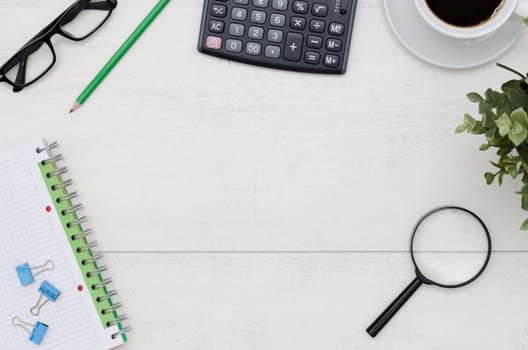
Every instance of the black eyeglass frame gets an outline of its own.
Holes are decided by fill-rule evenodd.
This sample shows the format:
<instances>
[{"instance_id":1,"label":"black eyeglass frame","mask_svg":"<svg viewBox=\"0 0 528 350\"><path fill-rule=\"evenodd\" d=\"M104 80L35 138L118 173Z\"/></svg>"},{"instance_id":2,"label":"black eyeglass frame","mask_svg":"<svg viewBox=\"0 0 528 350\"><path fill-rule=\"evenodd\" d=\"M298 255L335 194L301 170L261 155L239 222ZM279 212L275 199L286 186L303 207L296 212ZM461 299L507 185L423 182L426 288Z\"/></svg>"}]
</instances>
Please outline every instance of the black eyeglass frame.
<instances>
[{"instance_id":1,"label":"black eyeglass frame","mask_svg":"<svg viewBox=\"0 0 528 350\"><path fill-rule=\"evenodd\" d=\"M84 40L92 35L97 31L105 24L112 14L117 5L118 0L105 0L101 1L85 0L78 0L67 9L31 39L0 68L0 82L5 82L13 87L13 92L18 92L31 85L48 73L55 64L57 60L56 53L51 40L57 34L76 42ZM106 16L97 27L87 34L81 37L76 37L63 29L63 26L71 22L84 10L100 10L108 12ZM26 80L26 68L29 57L34 53L40 49L43 45L47 45L53 56L51 64L39 76L28 82ZM18 64L19 66L15 81L13 81L5 75Z\"/></svg>"}]
</instances>

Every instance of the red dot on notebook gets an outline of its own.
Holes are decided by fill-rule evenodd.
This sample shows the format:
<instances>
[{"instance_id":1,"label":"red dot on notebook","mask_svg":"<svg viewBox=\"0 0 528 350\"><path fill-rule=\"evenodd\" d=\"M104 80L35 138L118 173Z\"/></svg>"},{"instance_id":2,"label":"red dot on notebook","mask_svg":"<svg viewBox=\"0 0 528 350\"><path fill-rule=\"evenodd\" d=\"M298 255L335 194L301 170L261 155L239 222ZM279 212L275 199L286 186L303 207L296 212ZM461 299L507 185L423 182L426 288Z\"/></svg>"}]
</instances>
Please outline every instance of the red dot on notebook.
<instances>
[{"instance_id":1,"label":"red dot on notebook","mask_svg":"<svg viewBox=\"0 0 528 350\"><path fill-rule=\"evenodd\" d=\"M51 206L48 206L45 208L47 212L51 212L52 210Z\"/></svg>"},{"instance_id":2,"label":"red dot on notebook","mask_svg":"<svg viewBox=\"0 0 528 350\"><path fill-rule=\"evenodd\" d=\"M77 290L80 292L82 292L84 288L83 287L82 285L78 285Z\"/></svg>"}]
</instances>

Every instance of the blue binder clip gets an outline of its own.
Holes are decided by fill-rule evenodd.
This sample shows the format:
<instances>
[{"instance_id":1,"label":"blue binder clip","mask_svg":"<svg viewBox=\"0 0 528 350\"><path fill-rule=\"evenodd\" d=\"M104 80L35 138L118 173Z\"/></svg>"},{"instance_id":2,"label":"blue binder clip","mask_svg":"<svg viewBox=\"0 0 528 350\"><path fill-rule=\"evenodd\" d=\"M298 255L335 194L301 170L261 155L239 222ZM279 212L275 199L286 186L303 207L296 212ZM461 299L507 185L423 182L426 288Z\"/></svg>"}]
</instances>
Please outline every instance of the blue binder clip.
<instances>
[{"instance_id":1,"label":"blue binder clip","mask_svg":"<svg viewBox=\"0 0 528 350\"><path fill-rule=\"evenodd\" d=\"M54 270L55 266L52 260L48 260L45 264L38 266L30 267L29 263L25 263L16 267L16 271L19 279L22 286L26 286L33 283L35 281L35 277L44 272ZM33 271L37 271L34 274Z\"/></svg>"},{"instance_id":2,"label":"blue binder clip","mask_svg":"<svg viewBox=\"0 0 528 350\"><path fill-rule=\"evenodd\" d=\"M29 340L35 344L40 345L48 329L48 325L44 324L45 323L38 322L34 325L23 321L17 316L12 319L12 324L17 327L24 329L30 335Z\"/></svg>"},{"instance_id":3,"label":"blue binder clip","mask_svg":"<svg viewBox=\"0 0 528 350\"><path fill-rule=\"evenodd\" d=\"M55 302L61 293L57 288L47 281L43 281L38 290L40 294L37 304L30 309L31 315L38 316L40 313L40 309L49 301Z\"/></svg>"}]
</instances>

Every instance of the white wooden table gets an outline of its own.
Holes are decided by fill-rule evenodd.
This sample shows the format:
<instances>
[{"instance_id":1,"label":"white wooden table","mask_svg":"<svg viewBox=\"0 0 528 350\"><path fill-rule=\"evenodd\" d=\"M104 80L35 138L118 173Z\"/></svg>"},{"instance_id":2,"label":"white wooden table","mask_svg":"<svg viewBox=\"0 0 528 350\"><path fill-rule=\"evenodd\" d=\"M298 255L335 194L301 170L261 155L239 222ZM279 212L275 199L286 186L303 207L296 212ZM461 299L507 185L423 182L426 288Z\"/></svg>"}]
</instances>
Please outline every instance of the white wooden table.
<instances>
[{"instance_id":1,"label":"white wooden table","mask_svg":"<svg viewBox=\"0 0 528 350\"><path fill-rule=\"evenodd\" d=\"M490 64L475 70L451 71L435 68L414 58L397 42L386 23L381 0L360 0L348 73L341 77L308 75L246 66L199 54L196 49L202 1L174 1L84 107L72 117L66 113L73 99L148 11L156 0L122 0L111 21L94 37L80 44L58 38L54 40L59 62L46 79L20 94L12 94L6 86L0 88L0 148L6 148L40 136L60 141L68 165L115 280L134 330L125 349L270 349L528 349L528 235L517 230L525 215L515 194L518 185L507 180L503 189L485 186L482 175L494 155L478 152L481 138L453 135L463 113L476 111L467 101L464 93L497 85L511 76ZM456 204L472 208L483 216L493 232L495 254L485 275L471 286L454 291L423 287L375 341L363 330L413 276L407 249L409 230L422 212L441 204ZM0 0L0 62L8 58L15 50L68 5L72 0ZM500 61L527 71L528 33Z\"/></svg>"}]
</instances>

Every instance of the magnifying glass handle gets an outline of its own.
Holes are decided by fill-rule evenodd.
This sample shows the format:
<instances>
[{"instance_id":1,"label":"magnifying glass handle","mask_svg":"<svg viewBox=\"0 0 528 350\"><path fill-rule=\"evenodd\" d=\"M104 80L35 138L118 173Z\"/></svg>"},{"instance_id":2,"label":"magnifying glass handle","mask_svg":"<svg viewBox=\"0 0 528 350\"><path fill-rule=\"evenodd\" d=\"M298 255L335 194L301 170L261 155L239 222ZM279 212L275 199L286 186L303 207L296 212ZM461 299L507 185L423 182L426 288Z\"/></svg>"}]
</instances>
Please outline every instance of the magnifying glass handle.
<instances>
[{"instance_id":1,"label":"magnifying glass handle","mask_svg":"<svg viewBox=\"0 0 528 350\"><path fill-rule=\"evenodd\" d=\"M374 338L384 327L414 293L423 283L417 276L398 296L378 317L366 330L369 335Z\"/></svg>"}]
</instances>

